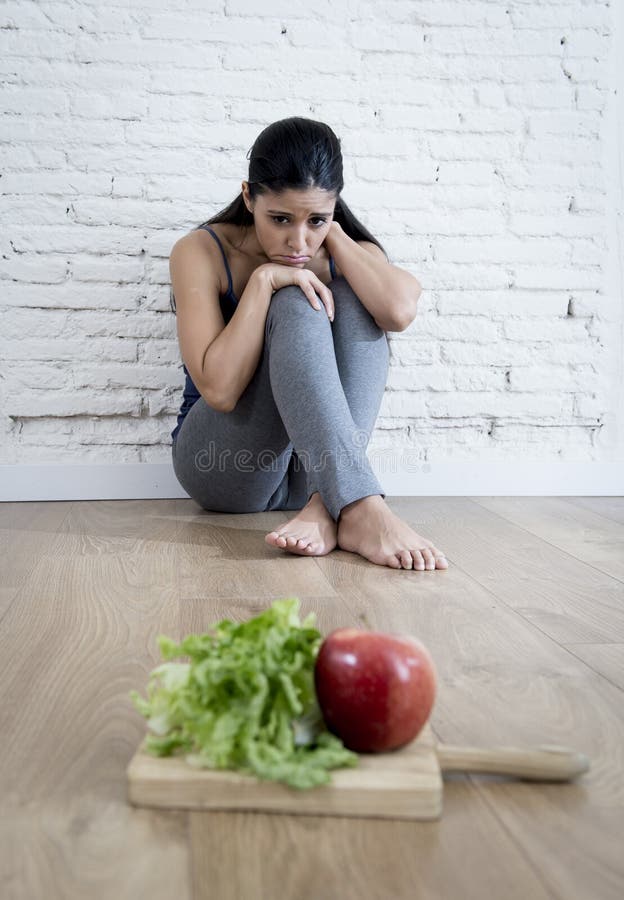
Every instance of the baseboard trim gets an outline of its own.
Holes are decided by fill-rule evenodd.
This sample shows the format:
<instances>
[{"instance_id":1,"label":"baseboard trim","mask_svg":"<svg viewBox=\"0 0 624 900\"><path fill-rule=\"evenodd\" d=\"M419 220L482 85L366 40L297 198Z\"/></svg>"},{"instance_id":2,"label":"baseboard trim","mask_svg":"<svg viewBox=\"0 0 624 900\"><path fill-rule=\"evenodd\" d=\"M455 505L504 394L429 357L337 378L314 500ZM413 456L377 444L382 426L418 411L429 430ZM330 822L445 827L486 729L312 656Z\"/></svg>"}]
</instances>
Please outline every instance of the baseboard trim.
<instances>
[{"instance_id":1,"label":"baseboard trim","mask_svg":"<svg viewBox=\"0 0 624 900\"><path fill-rule=\"evenodd\" d=\"M388 497L399 496L624 496L624 463L534 461L493 461L478 463L471 461L449 461L411 464L399 471L383 471L383 466L373 458L371 463ZM43 465L0 465L0 502L38 501L182 498L189 497L176 480L171 464L83 465L78 464L64 465L47 464Z\"/></svg>"}]
</instances>

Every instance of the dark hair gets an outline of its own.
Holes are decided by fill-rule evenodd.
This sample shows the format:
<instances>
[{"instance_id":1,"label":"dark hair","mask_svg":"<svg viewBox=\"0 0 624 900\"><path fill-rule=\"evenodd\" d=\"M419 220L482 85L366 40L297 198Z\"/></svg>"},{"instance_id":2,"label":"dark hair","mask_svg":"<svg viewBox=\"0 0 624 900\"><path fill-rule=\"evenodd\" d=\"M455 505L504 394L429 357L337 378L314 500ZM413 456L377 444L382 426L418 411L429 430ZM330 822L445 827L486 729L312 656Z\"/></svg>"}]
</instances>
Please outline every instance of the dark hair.
<instances>
[{"instance_id":1,"label":"dark hair","mask_svg":"<svg viewBox=\"0 0 624 900\"><path fill-rule=\"evenodd\" d=\"M336 194L336 201L333 217L352 240L373 242L387 255L382 245L355 216L340 196L344 185L342 156L339 139L327 124L302 117L290 117L270 124L259 134L247 156L249 160L249 193L252 199L269 191L279 193L288 189L305 189L314 187ZM242 226L254 225L254 215L247 209L241 192L229 205L193 230L213 223L230 223ZM175 314L175 298L171 289L170 294L171 309Z\"/></svg>"}]
</instances>

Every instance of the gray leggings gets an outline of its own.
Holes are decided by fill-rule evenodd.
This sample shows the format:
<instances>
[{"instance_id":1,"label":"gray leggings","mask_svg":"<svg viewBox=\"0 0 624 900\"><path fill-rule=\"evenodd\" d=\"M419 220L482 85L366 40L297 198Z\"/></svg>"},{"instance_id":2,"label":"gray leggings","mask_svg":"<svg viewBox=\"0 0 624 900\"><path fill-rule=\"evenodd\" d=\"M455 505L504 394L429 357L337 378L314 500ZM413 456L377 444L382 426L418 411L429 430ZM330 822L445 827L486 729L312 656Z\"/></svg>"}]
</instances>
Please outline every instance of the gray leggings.
<instances>
[{"instance_id":1,"label":"gray leggings","mask_svg":"<svg viewBox=\"0 0 624 900\"><path fill-rule=\"evenodd\" d=\"M177 479L190 497L206 510L239 513L302 508L316 490L336 522L343 506L369 495L385 496L365 453L381 402L387 378L389 353L387 339L343 276L329 282L335 304L334 323L329 322L325 309L315 310L299 287L291 284L273 293L266 320L263 353L253 376L231 413L215 411L200 397L188 412L174 440L172 450L173 466Z\"/></svg>"}]
</instances>

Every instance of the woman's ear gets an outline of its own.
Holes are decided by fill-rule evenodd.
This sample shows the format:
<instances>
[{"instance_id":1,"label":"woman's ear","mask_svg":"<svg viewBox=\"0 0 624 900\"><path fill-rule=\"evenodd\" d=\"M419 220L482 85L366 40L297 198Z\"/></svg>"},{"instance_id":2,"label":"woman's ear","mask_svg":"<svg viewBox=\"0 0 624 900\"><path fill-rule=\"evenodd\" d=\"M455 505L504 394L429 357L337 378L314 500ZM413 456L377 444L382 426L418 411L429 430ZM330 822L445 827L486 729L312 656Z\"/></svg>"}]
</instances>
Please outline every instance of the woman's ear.
<instances>
[{"instance_id":1,"label":"woman's ear","mask_svg":"<svg viewBox=\"0 0 624 900\"><path fill-rule=\"evenodd\" d=\"M247 181L243 181L241 185L241 190L244 202L249 212L252 213L252 212L249 194L249 184Z\"/></svg>"}]
</instances>

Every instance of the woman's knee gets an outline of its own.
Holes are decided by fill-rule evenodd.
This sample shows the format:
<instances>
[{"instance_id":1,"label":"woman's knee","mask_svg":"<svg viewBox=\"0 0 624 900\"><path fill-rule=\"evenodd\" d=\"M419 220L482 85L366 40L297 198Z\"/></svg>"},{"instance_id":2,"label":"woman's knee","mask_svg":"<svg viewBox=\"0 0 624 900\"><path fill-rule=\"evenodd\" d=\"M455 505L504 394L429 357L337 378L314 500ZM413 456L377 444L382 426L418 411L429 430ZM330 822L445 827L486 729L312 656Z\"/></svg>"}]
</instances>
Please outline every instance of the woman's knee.
<instances>
[{"instance_id":1,"label":"woman's knee","mask_svg":"<svg viewBox=\"0 0 624 900\"><path fill-rule=\"evenodd\" d=\"M279 289L272 296L266 320L265 331L265 338L271 333L276 322L287 323L288 330L297 326L302 327L305 331L309 331L317 325L321 328L327 327L327 333L331 335L330 322L323 303L320 310L313 307L310 299L298 285L291 284Z\"/></svg>"},{"instance_id":2,"label":"woman's knee","mask_svg":"<svg viewBox=\"0 0 624 900\"><path fill-rule=\"evenodd\" d=\"M307 297L302 288L294 284L289 284L277 290L272 294L269 310L269 315L273 316L277 314L287 314L295 310L299 313L302 307L308 306L311 312L314 311L310 304L309 298Z\"/></svg>"},{"instance_id":3,"label":"woman's knee","mask_svg":"<svg viewBox=\"0 0 624 900\"><path fill-rule=\"evenodd\" d=\"M310 299L299 285L291 284L281 288L273 294L268 314L287 314L293 311L301 314L301 307L307 310L312 318L324 309L321 303L321 310L316 309L311 305ZM327 286L334 297L337 313L340 306L345 312L348 308L353 314L349 317L358 316L364 320L368 317L373 326L377 327L372 316L368 312L351 286L343 275L333 279Z\"/></svg>"}]
</instances>

